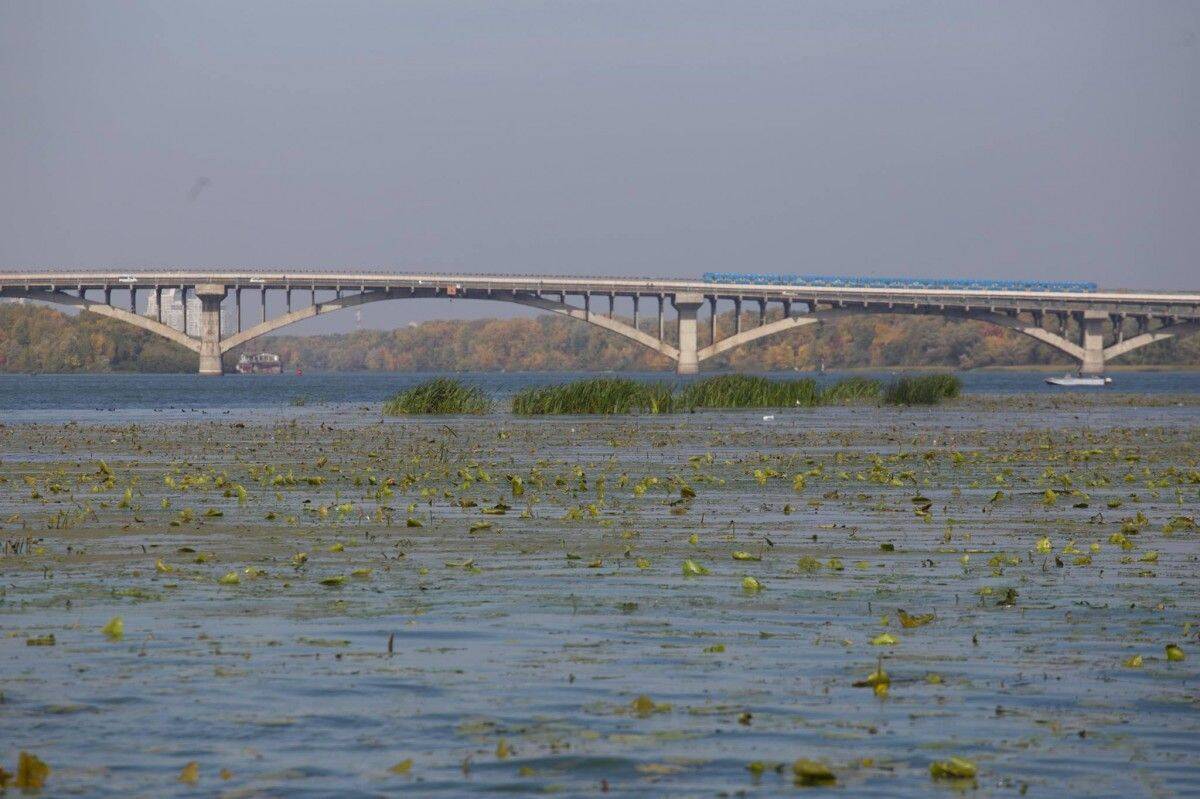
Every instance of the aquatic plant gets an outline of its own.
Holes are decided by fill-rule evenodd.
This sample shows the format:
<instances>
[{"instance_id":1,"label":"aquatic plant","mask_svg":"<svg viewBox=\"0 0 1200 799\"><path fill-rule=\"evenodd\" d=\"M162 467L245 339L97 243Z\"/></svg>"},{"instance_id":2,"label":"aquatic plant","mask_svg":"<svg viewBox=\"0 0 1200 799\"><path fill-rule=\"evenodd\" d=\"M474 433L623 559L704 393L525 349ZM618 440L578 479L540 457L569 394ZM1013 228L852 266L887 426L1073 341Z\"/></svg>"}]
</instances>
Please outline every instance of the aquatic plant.
<instances>
[{"instance_id":1,"label":"aquatic plant","mask_svg":"<svg viewBox=\"0 0 1200 799\"><path fill-rule=\"evenodd\" d=\"M921 376L900 378L888 385L883 395L883 403L891 405L932 405L940 403L944 399L956 398L961 392L961 381L957 376L946 374L933 374Z\"/></svg>"},{"instance_id":2,"label":"aquatic plant","mask_svg":"<svg viewBox=\"0 0 1200 799\"><path fill-rule=\"evenodd\" d=\"M458 380L446 378L437 378L419 384L411 388L396 394L384 403L383 414L392 416L410 414L485 414L490 408L490 400L480 388L467 385Z\"/></svg>"},{"instance_id":3,"label":"aquatic plant","mask_svg":"<svg viewBox=\"0 0 1200 799\"><path fill-rule=\"evenodd\" d=\"M858 376L841 379L823 389L811 378L795 380L776 380L757 376L730 374L699 380L683 388L676 397L677 408L756 408L810 407L877 399L882 390L879 380Z\"/></svg>"},{"instance_id":4,"label":"aquatic plant","mask_svg":"<svg viewBox=\"0 0 1200 799\"><path fill-rule=\"evenodd\" d=\"M763 377L738 374L728 374L699 380L684 387L677 396L676 403L680 408L694 409L699 408L813 407L821 403L821 394L814 380L808 378L797 380L773 380Z\"/></svg>"},{"instance_id":5,"label":"aquatic plant","mask_svg":"<svg viewBox=\"0 0 1200 799\"><path fill-rule=\"evenodd\" d=\"M882 386L879 380L860 376L854 376L840 379L821 391L821 404L837 404L877 399L882 391Z\"/></svg>"},{"instance_id":6,"label":"aquatic plant","mask_svg":"<svg viewBox=\"0 0 1200 799\"><path fill-rule=\"evenodd\" d=\"M513 412L520 415L563 414L617 414L634 412L653 413L669 413L675 408L675 399L669 386L661 383L649 383L620 378L591 378L573 382L539 387L529 387L518 392L513 398Z\"/></svg>"}]
</instances>

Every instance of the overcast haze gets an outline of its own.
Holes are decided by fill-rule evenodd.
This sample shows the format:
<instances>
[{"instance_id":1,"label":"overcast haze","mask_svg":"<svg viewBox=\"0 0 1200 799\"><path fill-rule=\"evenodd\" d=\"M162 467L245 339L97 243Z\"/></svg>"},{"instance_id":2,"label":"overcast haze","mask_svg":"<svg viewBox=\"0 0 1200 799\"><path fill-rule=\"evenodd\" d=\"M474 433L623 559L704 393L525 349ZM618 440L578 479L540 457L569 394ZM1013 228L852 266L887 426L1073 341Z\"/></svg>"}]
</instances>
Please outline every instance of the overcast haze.
<instances>
[{"instance_id":1,"label":"overcast haze","mask_svg":"<svg viewBox=\"0 0 1200 799\"><path fill-rule=\"evenodd\" d=\"M1085 279L1116 287L1200 289L1200 2L1052 3L466 2L424 3L94 3L2 2L0 9L0 270L28 266L178 266L436 268L458 271L692 277L709 270ZM436 302L367 305L366 324L390 326L415 318L502 314L507 305Z\"/></svg>"}]
</instances>

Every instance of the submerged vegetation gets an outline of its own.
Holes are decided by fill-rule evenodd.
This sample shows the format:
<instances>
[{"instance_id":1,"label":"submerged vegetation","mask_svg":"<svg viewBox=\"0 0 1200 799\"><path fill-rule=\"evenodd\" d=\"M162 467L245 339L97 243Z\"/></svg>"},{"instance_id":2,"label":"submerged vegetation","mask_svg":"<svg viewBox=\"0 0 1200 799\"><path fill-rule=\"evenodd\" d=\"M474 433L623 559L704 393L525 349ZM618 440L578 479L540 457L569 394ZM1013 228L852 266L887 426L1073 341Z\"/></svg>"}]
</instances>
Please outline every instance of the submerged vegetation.
<instances>
[{"instance_id":1,"label":"submerged vegetation","mask_svg":"<svg viewBox=\"0 0 1200 799\"><path fill-rule=\"evenodd\" d=\"M944 399L957 398L961 392L961 381L957 376L946 374L932 374L920 376L900 378L888 386L883 396L886 405L932 405L940 403Z\"/></svg>"},{"instance_id":2,"label":"submerged vegetation","mask_svg":"<svg viewBox=\"0 0 1200 799\"><path fill-rule=\"evenodd\" d=\"M662 383L651 383L621 378L591 378L567 383L523 389L513 397L513 412L519 415L568 414L620 414L633 412L654 413L670 413L674 407L674 396L670 387Z\"/></svg>"},{"instance_id":3,"label":"submerged vegetation","mask_svg":"<svg viewBox=\"0 0 1200 799\"><path fill-rule=\"evenodd\" d=\"M383 405L384 415L429 414L478 414L485 413L490 409L491 403L480 387L467 385L458 380L445 378L439 378L423 382L411 388L396 394Z\"/></svg>"}]
</instances>

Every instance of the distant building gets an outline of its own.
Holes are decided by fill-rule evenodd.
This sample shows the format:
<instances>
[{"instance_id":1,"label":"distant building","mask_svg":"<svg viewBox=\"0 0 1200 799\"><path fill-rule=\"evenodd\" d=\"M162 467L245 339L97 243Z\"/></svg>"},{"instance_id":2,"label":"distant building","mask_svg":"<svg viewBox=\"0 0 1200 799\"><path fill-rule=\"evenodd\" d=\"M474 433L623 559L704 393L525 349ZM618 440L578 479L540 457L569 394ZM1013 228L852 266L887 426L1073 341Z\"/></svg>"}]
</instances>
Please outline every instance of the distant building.
<instances>
[{"instance_id":1,"label":"distant building","mask_svg":"<svg viewBox=\"0 0 1200 799\"><path fill-rule=\"evenodd\" d=\"M195 295L188 296L185 315L181 291L175 288L166 288L161 291L162 303L162 312L161 321L168 326L184 332L188 335L198 337L200 333L201 300ZM155 292L151 292L147 304L145 315L157 319L159 312L158 300ZM220 315L222 335L231 333L229 316L222 308Z\"/></svg>"}]
</instances>

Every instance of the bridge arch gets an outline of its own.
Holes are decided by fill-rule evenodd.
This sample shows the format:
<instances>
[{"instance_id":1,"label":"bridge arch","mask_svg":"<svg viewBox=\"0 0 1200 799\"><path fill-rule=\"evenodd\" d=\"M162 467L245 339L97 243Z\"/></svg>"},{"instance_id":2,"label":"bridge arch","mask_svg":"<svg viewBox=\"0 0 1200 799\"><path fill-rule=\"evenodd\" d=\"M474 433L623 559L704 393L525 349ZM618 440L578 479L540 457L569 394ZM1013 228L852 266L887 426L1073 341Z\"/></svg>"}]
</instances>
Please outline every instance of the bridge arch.
<instances>
[{"instance_id":1,"label":"bridge arch","mask_svg":"<svg viewBox=\"0 0 1200 799\"><path fill-rule=\"evenodd\" d=\"M224 354L236 347L274 331L305 319L371 302L400 298L382 290L371 290L310 305L281 315L239 332L220 341L220 353Z\"/></svg>"},{"instance_id":2,"label":"bridge arch","mask_svg":"<svg viewBox=\"0 0 1200 799\"><path fill-rule=\"evenodd\" d=\"M956 309L869 309L840 308L820 310L795 316L786 316L726 337L697 350L697 361L702 362L757 340L806 326L848 316L880 313L935 316L985 322L1019 332L1053 348L1079 361L1084 372L1101 372L1107 361L1162 340L1189 335L1200 331L1200 322L1178 322L1103 346L1103 333L1101 326L1107 315L1084 315L1082 322L1082 344L1072 341L1061 334L1046 329L1036 322L1011 315L987 311L964 311Z\"/></svg>"},{"instance_id":3,"label":"bridge arch","mask_svg":"<svg viewBox=\"0 0 1200 799\"><path fill-rule=\"evenodd\" d=\"M156 334L181 345L194 352L200 352L200 341L189 336L184 332L149 317L102 302L93 301L81 296L70 295L62 291L48 291L32 290L24 293L20 296L36 301L75 307L103 316L124 322Z\"/></svg>"},{"instance_id":4,"label":"bridge arch","mask_svg":"<svg viewBox=\"0 0 1200 799\"><path fill-rule=\"evenodd\" d=\"M614 332L673 360L679 360L679 348L656 338L615 317L600 315L567 303L533 295L515 295L500 294L489 297L472 298L512 303L560 314ZM220 352L225 353L252 340L302 320L367 303L397 299L407 299L404 295L382 290L370 290L310 305L265 321L220 341Z\"/></svg>"},{"instance_id":5,"label":"bridge arch","mask_svg":"<svg viewBox=\"0 0 1200 799\"><path fill-rule=\"evenodd\" d=\"M1012 293L983 297L965 291L953 296L915 292L880 294L875 290L822 287L808 291L781 286L717 285L685 281L507 276L287 274L161 272L135 275L103 273L0 275L0 297L15 297L80 308L142 328L200 354L201 374L221 374L221 355L259 337L305 319L375 301L412 298L451 297L508 302L562 315L610 331L674 361L679 374L695 372L701 363L765 337L844 316L872 313L933 315L986 322L1020 332L1079 361L1083 373L1100 373L1107 361L1159 341L1200 332L1200 295L1103 293L1082 295ZM190 289L201 302L197 336L136 312L136 292L165 286ZM759 304L759 325L743 330L739 320L734 334L700 347L697 335L698 309L708 302L714 313L719 300L732 300L738 310L745 299ZM220 331L222 305L231 291L238 297L239 328L241 291L261 292L263 321L223 339ZM638 299L658 300L658 335L647 332L638 326ZM288 291L288 312L266 320L267 291ZM633 300L633 324L612 312L617 296ZM296 288L312 291L312 304L291 311L291 292ZM668 341L663 312L667 299L673 304L679 322ZM129 291L128 309L112 305L112 291ZM608 314L592 312L591 300L608 297ZM768 321L768 304L782 304L784 316ZM336 291L336 298L317 303L317 292ZM86 291L104 291L103 301L87 299ZM1078 321L1078 335L1068 335L1067 320ZM1059 322L1048 329L1041 323L1046 316ZM567 303L568 296L582 298L582 307ZM343 296L345 284L356 293ZM795 305L807 312L793 315ZM716 318L709 323L716 337Z\"/></svg>"}]
</instances>

